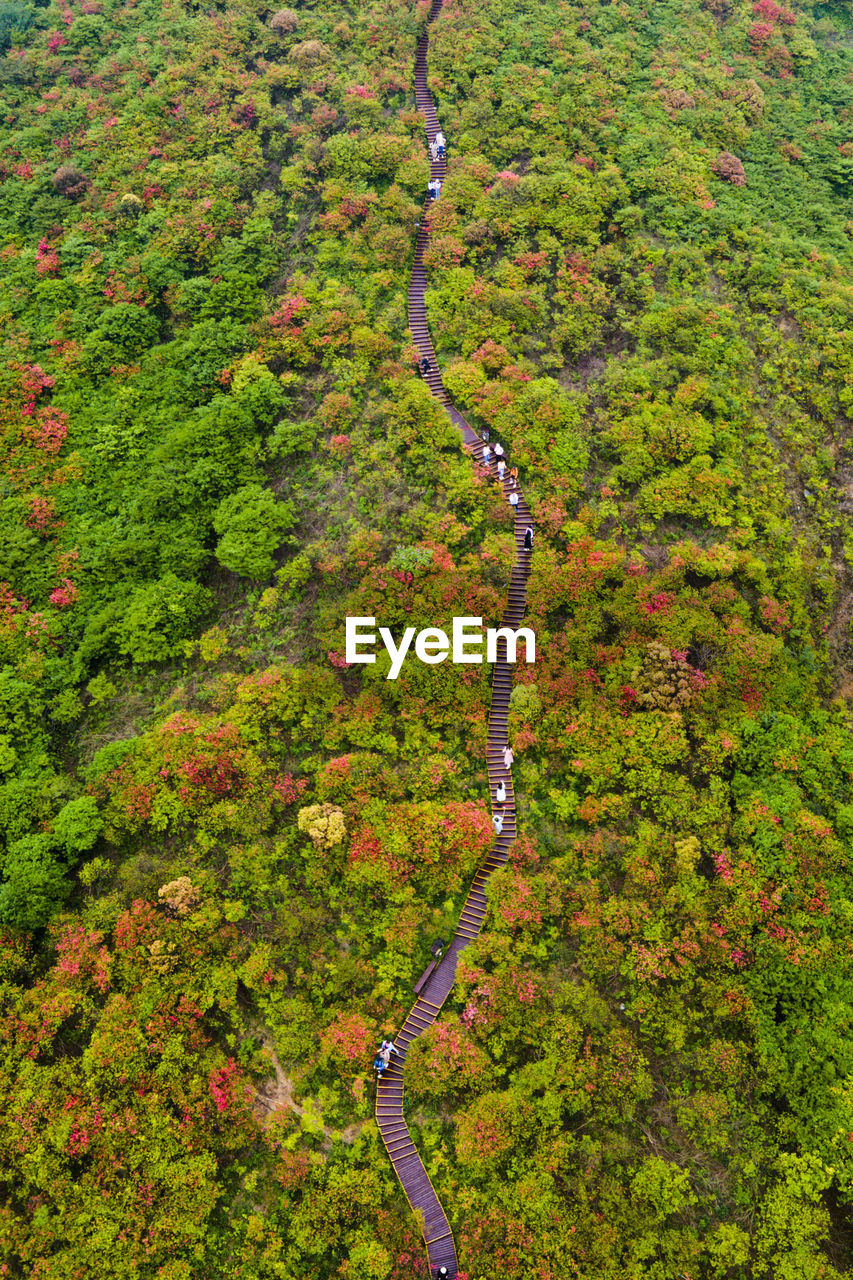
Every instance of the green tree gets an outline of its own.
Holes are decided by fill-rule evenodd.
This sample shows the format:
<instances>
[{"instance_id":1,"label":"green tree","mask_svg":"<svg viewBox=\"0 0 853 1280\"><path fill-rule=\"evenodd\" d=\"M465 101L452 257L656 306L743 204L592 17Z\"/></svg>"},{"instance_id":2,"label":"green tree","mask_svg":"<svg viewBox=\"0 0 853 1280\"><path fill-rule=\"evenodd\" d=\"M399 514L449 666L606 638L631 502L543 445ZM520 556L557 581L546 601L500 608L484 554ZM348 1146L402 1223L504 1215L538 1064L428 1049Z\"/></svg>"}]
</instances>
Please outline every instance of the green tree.
<instances>
[{"instance_id":1,"label":"green tree","mask_svg":"<svg viewBox=\"0 0 853 1280\"><path fill-rule=\"evenodd\" d=\"M273 553L281 541L281 534L292 527L296 519L292 503L279 503L270 491L257 484L249 484L244 486L221 502L213 517L214 528L220 536L216 549L216 557L221 565L243 576L259 580L269 578L275 567Z\"/></svg>"},{"instance_id":2,"label":"green tree","mask_svg":"<svg viewBox=\"0 0 853 1280\"><path fill-rule=\"evenodd\" d=\"M117 626L117 635L120 652L137 662L163 661L181 652L183 640L188 637L207 608L211 599L210 592L197 584L180 579L173 573L167 573L162 579L142 585L134 590L123 616Z\"/></svg>"},{"instance_id":3,"label":"green tree","mask_svg":"<svg viewBox=\"0 0 853 1280\"><path fill-rule=\"evenodd\" d=\"M14 41L18 39L32 26L34 19L34 14L32 9L29 5L13 2L0 3L0 52L5 53Z\"/></svg>"},{"instance_id":4,"label":"green tree","mask_svg":"<svg viewBox=\"0 0 853 1280\"><path fill-rule=\"evenodd\" d=\"M9 847L5 869L5 881L0 889L0 921L25 930L40 928L68 896L71 886L65 867L55 857L55 838L46 834L24 836Z\"/></svg>"},{"instance_id":5,"label":"green tree","mask_svg":"<svg viewBox=\"0 0 853 1280\"><path fill-rule=\"evenodd\" d=\"M53 830L56 837L61 841L70 856L89 851L93 847L101 833L103 825L95 800L90 796L81 796L65 805L59 812L53 822Z\"/></svg>"}]
</instances>

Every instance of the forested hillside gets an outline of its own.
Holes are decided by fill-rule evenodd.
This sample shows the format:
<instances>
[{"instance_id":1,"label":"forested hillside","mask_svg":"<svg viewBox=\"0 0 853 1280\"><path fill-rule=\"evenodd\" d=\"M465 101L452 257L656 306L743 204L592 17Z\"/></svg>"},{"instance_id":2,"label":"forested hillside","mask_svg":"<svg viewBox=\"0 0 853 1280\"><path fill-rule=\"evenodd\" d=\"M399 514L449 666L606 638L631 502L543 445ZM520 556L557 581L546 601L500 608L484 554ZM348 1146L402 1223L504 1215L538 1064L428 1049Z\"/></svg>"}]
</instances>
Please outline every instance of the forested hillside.
<instances>
[{"instance_id":1,"label":"forested hillside","mask_svg":"<svg viewBox=\"0 0 853 1280\"><path fill-rule=\"evenodd\" d=\"M411 68L429 3L314 1L289 9L129 0L0 1L0 997L0 1275L48 1280L409 1280L428 1276L419 1227L396 1182L372 1115L374 1045L399 1026L434 939L452 934L469 881L493 836L484 760L489 668L405 662L399 679L345 660L344 618L371 615L394 631L501 617L514 542L507 505L413 369L405 296L429 170ZM853 675L853 342L853 18L844 0L447 1L430 34L430 84L449 143L448 176L429 218L427 315L447 388L470 421L501 439L519 470L538 529L527 603L538 659L518 668L509 717L522 836L490 884L486 931L465 951L454 996L406 1062L407 1120L455 1232L462 1280L838 1280L853 1264Z\"/></svg>"}]
</instances>

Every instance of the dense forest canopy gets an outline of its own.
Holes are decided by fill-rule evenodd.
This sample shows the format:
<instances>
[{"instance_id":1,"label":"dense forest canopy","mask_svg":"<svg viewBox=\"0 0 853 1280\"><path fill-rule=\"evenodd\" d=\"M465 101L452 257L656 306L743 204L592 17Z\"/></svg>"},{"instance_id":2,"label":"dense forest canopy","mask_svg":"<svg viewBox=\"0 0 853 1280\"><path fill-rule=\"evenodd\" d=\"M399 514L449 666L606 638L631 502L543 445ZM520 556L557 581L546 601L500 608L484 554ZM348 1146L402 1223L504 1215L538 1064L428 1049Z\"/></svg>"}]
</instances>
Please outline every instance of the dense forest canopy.
<instances>
[{"instance_id":1,"label":"dense forest canopy","mask_svg":"<svg viewBox=\"0 0 853 1280\"><path fill-rule=\"evenodd\" d=\"M409 1280L427 1274L419 1229L396 1183L371 1114L370 1060L378 1038L398 1027L434 938L452 931L468 883L491 838L484 763L489 670L471 666L349 666L344 655L344 617L373 615L393 630L501 618L513 541L505 502L464 454L452 422L413 373L405 293L429 169L411 67L429 5L317 0L289 9L147 0L0 0L0 861L0 1274L17 1278ZM853 18L842 0L447 1L430 37L430 81L449 146L448 177L430 217L428 318L448 389L470 420L506 442L538 524L528 603L537 663L518 669L509 718L523 835L490 885L486 932L466 950L453 1000L407 1061L407 1118L453 1226L466 1279L831 1280L850 1271L853 1191L853 744L850 734L853 513Z\"/></svg>"}]
</instances>

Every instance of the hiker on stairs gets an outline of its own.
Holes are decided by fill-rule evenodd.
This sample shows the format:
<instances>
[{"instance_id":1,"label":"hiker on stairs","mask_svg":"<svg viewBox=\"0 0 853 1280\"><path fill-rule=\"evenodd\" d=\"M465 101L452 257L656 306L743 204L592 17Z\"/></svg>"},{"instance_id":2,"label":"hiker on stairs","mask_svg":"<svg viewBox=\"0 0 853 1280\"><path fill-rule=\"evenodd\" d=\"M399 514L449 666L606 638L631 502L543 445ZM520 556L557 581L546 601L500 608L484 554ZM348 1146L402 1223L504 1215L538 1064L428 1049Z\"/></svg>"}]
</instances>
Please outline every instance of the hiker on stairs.
<instances>
[{"instance_id":1,"label":"hiker on stairs","mask_svg":"<svg viewBox=\"0 0 853 1280\"><path fill-rule=\"evenodd\" d=\"M392 1041L387 1040L383 1040L382 1044L380 1047L378 1056L380 1057L383 1063L383 1068L387 1068L390 1063L391 1055L398 1055L398 1051Z\"/></svg>"}]
</instances>

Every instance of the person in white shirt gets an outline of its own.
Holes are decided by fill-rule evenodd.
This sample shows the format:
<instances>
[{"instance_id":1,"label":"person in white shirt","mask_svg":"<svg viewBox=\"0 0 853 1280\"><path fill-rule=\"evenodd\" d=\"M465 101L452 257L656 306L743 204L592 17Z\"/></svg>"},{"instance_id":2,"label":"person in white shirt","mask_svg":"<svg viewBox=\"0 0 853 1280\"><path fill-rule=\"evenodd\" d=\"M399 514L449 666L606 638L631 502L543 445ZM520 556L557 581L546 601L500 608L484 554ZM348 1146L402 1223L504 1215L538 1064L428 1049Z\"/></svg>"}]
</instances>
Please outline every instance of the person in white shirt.
<instances>
[{"instance_id":1,"label":"person in white shirt","mask_svg":"<svg viewBox=\"0 0 853 1280\"><path fill-rule=\"evenodd\" d=\"M392 1041L384 1040L383 1041L379 1051L379 1055L382 1059L385 1067L389 1065L392 1053L397 1056L398 1052Z\"/></svg>"},{"instance_id":2,"label":"person in white shirt","mask_svg":"<svg viewBox=\"0 0 853 1280\"><path fill-rule=\"evenodd\" d=\"M495 798L497 804L504 804L506 797L506 790L504 782L502 780L497 786Z\"/></svg>"},{"instance_id":3,"label":"person in white shirt","mask_svg":"<svg viewBox=\"0 0 853 1280\"><path fill-rule=\"evenodd\" d=\"M503 824L503 813L497 813L493 815L493 821L497 835L502 834Z\"/></svg>"},{"instance_id":4,"label":"person in white shirt","mask_svg":"<svg viewBox=\"0 0 853 1280\"><path fill-rule=\"evenodd\" d=\"M514 510L517 508L519 500L519 496L517 492L512 492L509 496L508 502Z\"/></svg>"}]
</instances>

